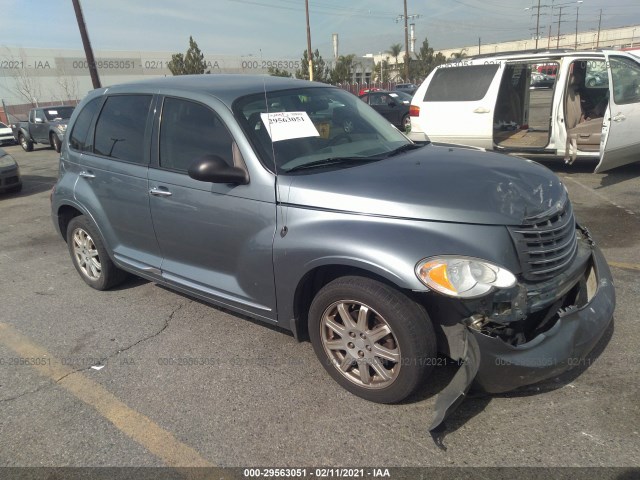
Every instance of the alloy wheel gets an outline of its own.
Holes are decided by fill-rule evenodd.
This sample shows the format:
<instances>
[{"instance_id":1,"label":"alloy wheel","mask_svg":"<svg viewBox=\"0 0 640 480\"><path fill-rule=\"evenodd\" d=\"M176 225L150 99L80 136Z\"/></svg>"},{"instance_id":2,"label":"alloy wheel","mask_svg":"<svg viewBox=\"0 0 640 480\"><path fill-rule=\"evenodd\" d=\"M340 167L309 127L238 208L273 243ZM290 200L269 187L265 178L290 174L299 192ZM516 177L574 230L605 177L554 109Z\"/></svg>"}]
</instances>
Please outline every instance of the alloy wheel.
<instances>
[{"instance_id":1,"label":"alloy wheel","mask_svg":"<svg viewBox=\"0 0 640 480\"><path fill-rule=\"evenodd\" d=\"M78 228L73 231L72 239L73 243L72 245L74 257L82 273L91 280L96 280L100 278L102 274L102 266L100 262L99 254L95 244L88 232L81 228Z\"/></svg>"},{"instance_id":2,"label":"alloy wheel","mask_svg":"<svg viewBox=\"0 0 640 480\"><path fill-rule=\"evenodd\" d=\"M401 365L401 355L397 339L386 320L368 305L354 300L342 300L332 304L325 310L320 323L322 345L332 364L347 380L361 387L372 389L386 388L394 382L398 375Z\"/></svg>"}]
</instances>

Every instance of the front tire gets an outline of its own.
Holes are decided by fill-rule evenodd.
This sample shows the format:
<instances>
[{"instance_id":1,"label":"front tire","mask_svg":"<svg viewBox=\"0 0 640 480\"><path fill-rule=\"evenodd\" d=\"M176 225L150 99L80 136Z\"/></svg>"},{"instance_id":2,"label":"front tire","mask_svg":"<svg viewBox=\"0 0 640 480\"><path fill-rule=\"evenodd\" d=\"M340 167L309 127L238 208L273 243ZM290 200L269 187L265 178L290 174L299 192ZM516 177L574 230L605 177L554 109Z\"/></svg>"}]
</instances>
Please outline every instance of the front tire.
<instances>
[{"instance_id":1,"label":"front tire","mask_svg":"<svg viewBox=\"0 0 640 480\"><path fill-rule=\"evenodd\" d=\"M29 152L33 151L34 145L33 141L29 139L26 138L24 134L21 133L19 136L19 141L24 151Z\"/></svg>"},{"instance_id":2,"label":"front tire","mask_svg":"<svg viewBox=\"0 0 640 480\"><path fill-rule=\"evenodd\" d=\"M416 391L430 373L436 353L435 336L431 322L424 308L394 288L370 278L352 276L338 278L322 288L312 302L309 313L309 335L316 355L332 378L348 391L367 400L380 403L395 403L403 400Z\"/></svg>"},{"instance_id":3,"label":"front tire","mask_svg":"<svg viewBox=\"0 0 640 480\"><path fill-rule=\"evenodd\" d=\"M117 268L108 255L103 242L97 230L89 219L83 214L72 219L69 223L66 237L69 250L74 266L84 281L93 288L99 290L106 290L122 282L127 277L127 273Z\"/></svg>"}]
</instances>

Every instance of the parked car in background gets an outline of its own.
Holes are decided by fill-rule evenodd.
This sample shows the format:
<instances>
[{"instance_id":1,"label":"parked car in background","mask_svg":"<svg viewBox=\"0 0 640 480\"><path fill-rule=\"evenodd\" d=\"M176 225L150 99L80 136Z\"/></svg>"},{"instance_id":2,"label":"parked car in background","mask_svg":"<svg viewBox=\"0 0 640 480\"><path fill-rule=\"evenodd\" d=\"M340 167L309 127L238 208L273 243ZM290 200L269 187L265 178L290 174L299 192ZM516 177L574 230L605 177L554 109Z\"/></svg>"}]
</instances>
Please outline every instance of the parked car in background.
<instances>
[{"instance_id":1,"label":"parked car in background","mask_svg":"<svg viewBox=\"0 0 640 480\"><path fill-rule=\"evenodd\" d=\"M589 87L604 86L608 86L609 79L607 71L603 71L599 72L588 72L586 75L586 79L585 84Z\"/></svg>"},{"instance_id":2,"label":"parked car in background","mask_svg":"<svg viewBox=\"0 0 640 480\"><path fill-rule=\"evenodd\" d=\"M345 389L372 402L391 403L402 401L424 385L441 352L459 362L460 369L436 401L435 429L463 398L473 382L486 392L502 392L555 376L575 365L596 345L610 323L616 302L610 268L586 229L577 225L565 186L553 172L534 162L466 148L415 144L360 99L337 87L287 78L244 75L189 75L154 79L91 91L73 115L60 157L60 176L51 195L51 217L83 282L101 291L119 284L129 272L200 299L292 331L296 339L310 339L316 355L328 374Z\"/></svg>"},{"instance_id":3,"label":"parked car in background","mask_svg":"<svg viewBox=\"0 0 640 480\"><path fill-rule=\"evenodd\" d=\"M19 192L22 188L22 183L19 166L13 157L8 153L4 149L0 148L0 193L13 192Z\"/></svg>"},{"instance_id":4,"label":"parked car in background","mask_svg":"<svg viewBox=\"0 0 640 480\"><path fill-rule=\"evenodd\" d=\"M403 92L412 96L414 94L418 87L418 85L411 83L400 83L402 84L397 84L394 89L396 91Z\"/></svg>"},{"instance_id":5,"label":"parked car in background","mask_svg":"<svg viewBox=\"0 0 640 480\"><path fill-rule=\"evenodd\" d=\"M19 142L24 150L28 152L32 151L35 143L47 144L54 148L56 152L60 152L61 144L65 134L68 122L74 110L75 106L56 106L54 107L34 108L29 111L28 121L19 123L14 134L15 139Z\"/></svg>"},{"instance_id":6,"label":"parked car in background","mask_svg":"<svg viewBox=\"0 0 640 480\"><path fill-rule=\"evenodd\" d=\"M12 144L16 142L14 137L13 130L8 126L0 121L0 145L7 143L8 144Z\"/></svg>"},{"instance_id":7,"label":"parked car in background","mask_svg":"<svg viewBox=\"0 0 640 480\"><path fill-rule=\"evenodd\" d=\"M552 62L547 64L535 65L534 68L536 72L553 77L557 75L558 64Z\"/></svg>"},{"instance_id":8,"label":"parked car in background","mask_svg":"<svg viewBox=\"0 0 640 480\"><path fill-rule=\"evenodd\" d=\"M380 91L381 89L377 87L371 87L369 88L364 88L359 91L358 95L360 96L370 92Z\"/></svg>"},{"instance_id":9,"label":"parked car in background","mask_svg":"<svg viewBox=\"0 0 640 480\"><path fill-rule=\"evenodd\" d=\"M530 158L560 157L570 164L578 158L597 160L596 173L640 160L640 58L622 51L594 51L527 53L465 58L464 62L437 67L425 80L412 99L410 138L417 141L463 144ZM557 72L555 87L551 90L529 89L530 79L536 68ZM598 83L595 78L604 78L604 71L609 80Z\"/></svg>"},{"instance_id":10,"label":"parked car in background","mask_svg":"<svg viewBox=\"0 0 640 480\"><path fill-rule=\"evenodd\" d=\"M554 86L556 78L555 76L551 76L544 74L533 72L531 76L530 88L551 88Z\"/></svg>"},{"instance_id":11,"label":"parked car in background","mask_svg":"<svg viewBox=\"0 0 640 480\"><path fill-rule=\"evenodd\" d=\"M410 123L409 110L412 96L399 91L384 91L380 91L370 92L360 96L359 98L370 105L370 106L403 132L409 131Z\"/></svg>"}]
</instances>

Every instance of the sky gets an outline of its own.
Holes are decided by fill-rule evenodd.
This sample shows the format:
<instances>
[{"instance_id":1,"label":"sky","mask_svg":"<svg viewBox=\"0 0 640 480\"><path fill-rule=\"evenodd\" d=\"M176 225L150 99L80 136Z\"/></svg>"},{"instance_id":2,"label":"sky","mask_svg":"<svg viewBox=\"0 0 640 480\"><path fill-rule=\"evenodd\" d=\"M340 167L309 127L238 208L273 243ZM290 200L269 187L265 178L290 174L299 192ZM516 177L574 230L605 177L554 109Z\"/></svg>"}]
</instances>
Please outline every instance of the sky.
<instances>
[{"instance_id":1,"label":"sky","mask_svg":"<svg viewBox=\"0 0 640 480\"><path fill-rule=\"evenodd\" d=\"M306 46L305 0L81 0L87 26L94 50L154 51L183 52L187 49L189 35L193 36L204 54L258 55L265 59L299 59ZM545 36L551 23L554 33L558 25L558 6L562 6L561 32L574 33L577 2L562 0L407 0L409 16L420 15L410 21L416 24L416 49L427 37L431 46L437 49L454 48L481 43L489 43L530 38L535 34L537 5L540 1L540 35ZM403 13L403 0L309 0L312 49L319 49L323 56L332 56L331 35L336 32L339 36L339 53L360 55L387 51L395 42L404 45L404 26L399 16ZM39 48L82 49L81 42L71 0L0 0L0 45ZM579 8L579 30L597 30L599 14L602 8L602 29L640 24L640 0L583 0Z\"/></svg>"}]
</instances>

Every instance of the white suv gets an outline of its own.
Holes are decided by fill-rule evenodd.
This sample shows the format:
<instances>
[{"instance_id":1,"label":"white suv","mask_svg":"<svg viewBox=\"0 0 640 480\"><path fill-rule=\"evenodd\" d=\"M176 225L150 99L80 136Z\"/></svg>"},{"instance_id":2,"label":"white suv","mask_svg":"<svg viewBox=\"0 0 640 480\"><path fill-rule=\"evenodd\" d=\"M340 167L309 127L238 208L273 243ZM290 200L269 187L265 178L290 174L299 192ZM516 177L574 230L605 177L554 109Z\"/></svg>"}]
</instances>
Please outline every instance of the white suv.
<instances>
[{"instance_id":1,"label":"white suv","mask_svg":"<svg viewBox=\"0 0 640 480\"><path fill-rule=\"evenodd\" d=\"M571 164L577 157L599 159L596 173L640 160L640 137L636 134L640 129L640 58L628 53L619 51L587 52L557 52L508 54L489 57L475 57L437 67L419 87L412 100L410 139L419 142L428 141L469 145L529 157L563 157ZM537 88L532 83L532 73L539 72L542 66L556 72L555 82L547 88Z\"/></svg>"}]
</instances>

